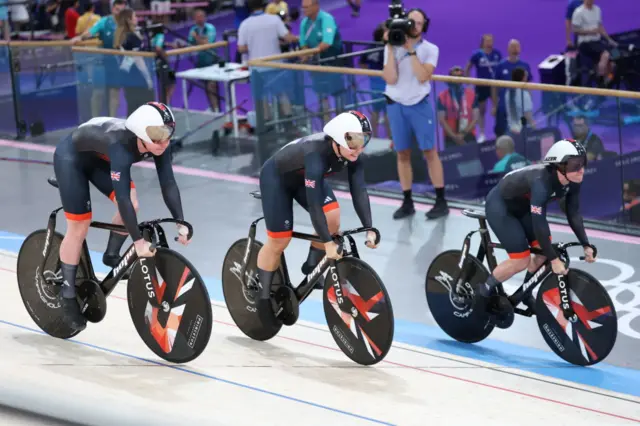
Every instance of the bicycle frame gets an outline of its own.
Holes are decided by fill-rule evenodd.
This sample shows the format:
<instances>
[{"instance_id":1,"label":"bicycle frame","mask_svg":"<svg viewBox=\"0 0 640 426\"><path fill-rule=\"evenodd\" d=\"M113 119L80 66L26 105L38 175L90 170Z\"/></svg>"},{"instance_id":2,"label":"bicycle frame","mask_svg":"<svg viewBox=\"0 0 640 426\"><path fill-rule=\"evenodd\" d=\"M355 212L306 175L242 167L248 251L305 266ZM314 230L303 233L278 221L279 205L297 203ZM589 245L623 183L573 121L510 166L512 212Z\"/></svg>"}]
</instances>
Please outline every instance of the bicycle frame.
<instances>
[{"instance_id":1,"label":"bicycle frame","mask_svg":"<svg viewBox=\"0 0 640 426\"><path fill-rule=\"evenodd\" d=\"M125 253L118 262L117 266L113 268L101 282L96 277L91 260L86 238L83 243L81 261L84 259L84 266L88 273L90 279L100 283L99 285L106 298L112 292L123 277L138 259L137 253L133 244L127 249ZM189 240L193 234L191 225L183 221L175 219L160 219L154 221L146 222L140 225L142 229L144 238L156 246L161 247L168 247L168 245L164 231L158 223L165 222L173 222L187 226L189 229ZM46 281L43 275L44 268L51 248L51 242L56 227L57 217L57 213L63 208L61 207L51 212L48 222L44 250L39 274L43 283ZM127 229L122 225L92 221L90 227L118 232L128 233Z\"/></svg>"},{"instance_id":2,"label":"bicycle frame","mask_svg":"<svg viewBox=\"0 0 640 426\"><path fill-rule=\"evenodd\" d=\"M291 288L294 292L299 303L302 303L311 293L315 284L324 274L329 269L330 269L337 300L340 308L345 312L350 312L353 305L348 298L343 297L343 292L339 277L339 273L336 267L336 260L324 256L310 274L306 276L295 289L291 283L284 253L281 254L281 264L284 273L285 285ZM359 255L356 244L351 234L365 232L370 230L376 232L377 236L377 240L379 240L379 235L377 229L364 227L346 231L333 237L339 246L339 250L343 248L345 237L349 242L350 247L348 251L343 252L343 256L354 256L359 258ZM265 217L261 217L253 222L250 227L247 246L243 260L242 267L240 274L243 280L243 285L247 286L247 279L246 270L248 262L252 254L252 249L255 238L257 224ZM292 238L301 239L311 242L324 243L319 237L314 235L293 231Z\"/></svg>"},{"instance_id":3,"label":"bicycle frame","mask_svg":"<svg viewBox=\"0 0 640 426\"><path fill-rule=\"evenodd\" d=\"M463 244L461 260L459 266L462 271L466 271L467 254L470 248L471 238L476 232L480 232L481 242L476 257L482 264L486 256L487 263L491 273L497 266L497 261L494 252L495 249L504 249L503 245L491 241L486 219L485 217L473 216L468 216L478 219L480 225L480 229L468 233ZM518 308L514 308L519 304L540 284L550 276L553 272L550 261L546 259L543 264L538 267L529 280L525 282L511 295L507 295L501 283L498 287L498 292L502 295L508 297L513 306L515 312L528 317L532 316L531 312ZM570 289L563 275L558 275L559 287L563 308L568 314L571 309L568 300ZM552 245L557 249L559 257L569 269L570 259L566 250L569 247L581 245L578 243L561 243ZM531 253L544 256L543 252L539 249L535 248L530 248ZM461 278L466 279L461 273Z\"/></svg>"}]
</instances>

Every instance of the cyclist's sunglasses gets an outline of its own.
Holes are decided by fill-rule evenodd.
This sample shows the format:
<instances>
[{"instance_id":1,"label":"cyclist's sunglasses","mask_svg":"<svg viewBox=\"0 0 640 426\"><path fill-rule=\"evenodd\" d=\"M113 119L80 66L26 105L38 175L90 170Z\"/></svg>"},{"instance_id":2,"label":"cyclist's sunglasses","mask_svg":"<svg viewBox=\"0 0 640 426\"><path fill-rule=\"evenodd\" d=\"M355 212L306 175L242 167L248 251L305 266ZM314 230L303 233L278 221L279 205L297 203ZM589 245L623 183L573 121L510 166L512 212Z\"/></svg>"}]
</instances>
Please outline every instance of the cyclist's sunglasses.
<instances>
[{"instance_id":1,"label":"cyclist's sunglasses","mask_svg":"<svg viewBox=\"0 0 640 426\"><path fill-rule=\"evenodd\" d=\"M147 127L147 133L154 142L162 141L166 141L170 139L173 135L175 131L175 125L170 124L166 124L162 126L151 126ZM151 130L151 133L148 131Z\"/></svg>"},{"instance_id":2,"label":"cyclist's sunglasses","mask_svg":"<svg viewBox=\"0 0 640 426\"><path fill-rule=\"evenodd\" d=\"M365 147L369 142L371 138L371 132L347 132L345 135L345 140L350 149L354 150Z\"/></svg>"},{"instance_id":3,"label":"cyclist's sunglasses","mask_svg":"<svg viewBox=\"0 0 640 426\"><path fill-rule=\"evenodd\" d=\"M582 156L578 157L574 157L569 159L566 163L566 172L570 173L573 172L577 172L586 167L587 163L587 159L586 156Z\"/></svg>"}]
</instances>

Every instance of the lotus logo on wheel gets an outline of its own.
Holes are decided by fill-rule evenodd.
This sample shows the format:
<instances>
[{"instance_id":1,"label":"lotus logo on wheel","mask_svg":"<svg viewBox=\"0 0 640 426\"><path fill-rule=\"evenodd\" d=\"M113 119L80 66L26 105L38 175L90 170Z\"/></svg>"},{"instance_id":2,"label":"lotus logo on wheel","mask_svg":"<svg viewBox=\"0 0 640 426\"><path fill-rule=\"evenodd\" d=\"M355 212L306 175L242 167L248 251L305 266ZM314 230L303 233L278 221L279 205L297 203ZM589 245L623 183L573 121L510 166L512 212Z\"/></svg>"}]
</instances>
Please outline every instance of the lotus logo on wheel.
<instances>
[{"instance_id":1,"label":"lotus logo on wheel","mask_svg":"<svg viewBox=\"0 0 640 426\"><path fill-rule=\"evenodd\" d=\"M155 293L153 283L151 277L149 273L149 268L146 264L146 262L144 258L140 260L141 266L141 271L143 274L143 278L145 283L145 287L148 293L148 297L151 298L155 298Z\"/></svg>"},{"instance_id":2,"label":"lotus logo on wheel","mask_svg":"<svg viewBox=\"0 0 640 426\"><path fill-rule=\"evenodd\" d=\"M569 297L566 284L564 275L558 275L558 285L560 290L561 302L561 307L565 310L570 309L569 298Z\"/></svg>"},{"instance_id":3,"label":"lotus logo on wheel","mask_svg":"<svg viewBox=\"0 0 640 426\"><path fill-rule=\"evenodd\" d=\"M337 303L342 304L344 300L343 297L342 288L339 281L335 266L331 266L330 271L331 277L333 281L333 286L335 291Z\"/></svg>"}]
</instances>

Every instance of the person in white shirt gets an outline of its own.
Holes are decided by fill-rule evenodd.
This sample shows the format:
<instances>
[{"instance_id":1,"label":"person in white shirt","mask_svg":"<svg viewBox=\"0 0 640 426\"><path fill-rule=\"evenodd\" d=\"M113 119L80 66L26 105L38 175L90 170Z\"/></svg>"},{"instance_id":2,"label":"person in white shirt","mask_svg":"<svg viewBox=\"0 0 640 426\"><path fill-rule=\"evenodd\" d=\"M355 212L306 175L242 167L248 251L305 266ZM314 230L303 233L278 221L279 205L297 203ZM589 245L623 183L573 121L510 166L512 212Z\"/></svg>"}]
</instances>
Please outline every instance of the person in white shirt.
<instances>
[{"instance_id":1,"label":"person in white shirt","mask_svg":"<svg viewBox=\"0 0 640 426\"><path fill-rule=\"evenodd\" d=\"M535 124L533 118L533 106L531 94L528 90L518 89L507 89L505 93L505 101L508 129L511 134L520 134L523 129L523 117L527 126L531 128L535 128ZM527 71L521 67L517 67L512 72L512 81L517 82L526 82L528 78Z\"/></svg>"},{"instance_id":2,"label":"person in white shirt","mask_svg":"<svg viewBox=\"0 0 640 426\"><path fill-rule=\"evenodd\" d=\"M262 0L248 0L248 6L251 12L250 16L243 20L238 31L238 50L246 59L251 60L269 56L281 54L281 41L292 43L297 41L298 37L290 33L283 21L278 15L263 13L266 5ZM291 106L287 95L291 82L291 71L269 68L251 67L251 77L252 93L257 104L261 104L266 119L271 119L271 112L268 101L270 96L276 97L279 101L282 115L286 117L291 115Z\"/></svg>"},{"instance_id":3,"label":"person in white shirt","mask_svg":"<svg viewBox=\"0 0 640 426\"><path fill-rule=\"evenodd\" d=\"M429 97L431 90L430 81L438 61L439 49L436 45L424 40L423 36L428 27L428 18L421 9L411 9L406 16L415 23L403 46L393 46L387 42L384 52L383 78L386 83L385 95L387 99L387 115L391 130L393 145L397 153L397 164L399 177L404 196L403 205L393 214L394 220L413 215L415 211L411 194L413 176L411 162L411 146L414 135L426 160L430 178L436 193L436 201L434 207L426 213L427 218L433 219L448 214L449 210L444 195L444 178L443 167L439 157L435 140L435 115ZM388 29L383 39L388 41Z\"/></svg>"},{"instance_id":4,"label":"person in white shirt","mask_svg":"<svg viewBox=\"0 0 640 426\"><path fill-rule=\"evenodd\" d=\"M608 34L605 29L602 22L602 14L600 8L594 4L594 0L584 0L583 5L579 6L573 13L572 18L572 25L573 31L577 36L577 43L580 54L585 56L597 64L597 72L600 77L608 75L610 58L609 45L614 47L618 45ZM605 38L608 44L602 39Z\"/></svg>"}]
</instances>

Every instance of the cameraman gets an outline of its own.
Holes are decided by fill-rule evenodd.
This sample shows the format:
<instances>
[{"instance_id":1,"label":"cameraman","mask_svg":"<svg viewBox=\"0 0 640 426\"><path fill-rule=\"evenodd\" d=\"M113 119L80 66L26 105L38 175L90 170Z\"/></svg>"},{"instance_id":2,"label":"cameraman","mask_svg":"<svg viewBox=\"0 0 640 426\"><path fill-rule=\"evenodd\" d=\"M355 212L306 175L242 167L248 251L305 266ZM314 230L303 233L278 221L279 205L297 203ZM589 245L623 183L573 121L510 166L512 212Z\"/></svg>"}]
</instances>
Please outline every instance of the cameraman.
<instances>
[{"instance_id":1,"label":"cameraman","mask_svg":"<svg viewBox=\"0 0 640 426\"><path fill-rule=\"evenodd\" d=\"M447 215L449 211L444 195L444 184L443 167L438 155L435 139L435 120L433 108L429 100L431 89L430 80L438 61L439 47L423 39L422 34L427 30L427 16L421 9L410 9L406 17L414 22L407 31L404 43L398 46L393 33L389 43L389 29L385 31L384 40L387 44L384 53L383 79L387 82L385 93L388 105L387 113L391 129L393 145L397 153L398 173L404 196L403 204L393 215L395 220L415 214L415 210L411 193L412 184L411 143L414 135L426 160L429 175L436 192L436 201L434 207L426 213L427 218L432 219Z\"/></svg>"}]
</instances>

